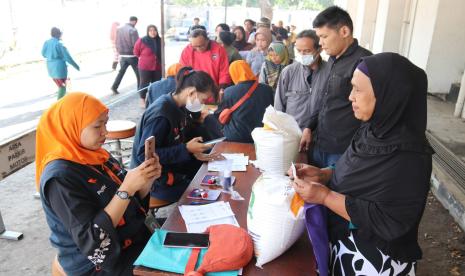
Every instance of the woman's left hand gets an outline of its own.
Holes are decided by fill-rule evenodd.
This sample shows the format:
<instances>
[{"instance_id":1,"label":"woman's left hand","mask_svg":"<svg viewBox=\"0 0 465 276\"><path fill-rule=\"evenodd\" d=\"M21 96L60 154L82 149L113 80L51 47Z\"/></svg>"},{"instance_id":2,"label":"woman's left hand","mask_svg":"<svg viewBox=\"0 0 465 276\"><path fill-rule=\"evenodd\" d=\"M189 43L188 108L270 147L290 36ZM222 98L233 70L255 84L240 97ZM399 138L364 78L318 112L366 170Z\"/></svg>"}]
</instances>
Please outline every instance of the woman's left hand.
<instances>
[{"instance_id":1,"label":"woman's left hand","mask_svg":"<svg viewBox=\"0 0 465 276\"><path fill-rule=\"evenodd\" d=\"M295 190L301 197L304 201L308 203L319 204L324 204L326 198L331 190L324 185L316 182L310 181L306 181L299 178L295 178L293 182L293 186Z\"/></svg>"}]
</instances>

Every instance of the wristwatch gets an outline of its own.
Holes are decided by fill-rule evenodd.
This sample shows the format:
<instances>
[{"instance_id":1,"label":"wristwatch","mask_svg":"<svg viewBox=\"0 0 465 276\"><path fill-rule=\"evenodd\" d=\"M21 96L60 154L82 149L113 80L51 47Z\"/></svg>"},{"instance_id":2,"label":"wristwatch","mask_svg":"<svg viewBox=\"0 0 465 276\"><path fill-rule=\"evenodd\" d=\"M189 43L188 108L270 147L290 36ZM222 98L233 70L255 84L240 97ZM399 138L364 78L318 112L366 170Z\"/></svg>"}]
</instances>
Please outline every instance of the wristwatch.
<instances>
[{"instance_id":1,"label":"wristwatch","mask_svg":"<svg viewBox=\"0 0 465 276\"><path fill-rule=\"evenodd\" d=\"M126 200L128 200L132 197L130 196L129 196L128 192L124 191L119 191L118 189L115 194L121 199Z\"/></svg>"}]
</instances>

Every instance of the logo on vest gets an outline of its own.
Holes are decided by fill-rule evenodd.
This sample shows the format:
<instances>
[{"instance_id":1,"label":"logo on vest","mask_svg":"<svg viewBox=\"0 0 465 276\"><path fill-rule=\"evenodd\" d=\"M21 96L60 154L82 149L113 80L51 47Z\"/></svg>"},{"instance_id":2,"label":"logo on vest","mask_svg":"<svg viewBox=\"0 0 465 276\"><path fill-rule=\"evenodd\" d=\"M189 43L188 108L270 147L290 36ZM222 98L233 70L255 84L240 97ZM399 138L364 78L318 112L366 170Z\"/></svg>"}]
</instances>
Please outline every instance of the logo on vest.
<instances>
[{"instance_id":1,"label":"logo on vest","mask_svg":"<svg viewBox=\"0 0 465 276\"><path fill-rule=\"evenodd\" d=\"M212 54L212 60L216 60L218 57L218 55L216 54Z\"/></svg>"},{"instance_id":2,"label":"logo on vest","mask_svg":"<svg viewBox=\"0 0 465 276\"><path fill-rule=\"evenodd\" d=\"M97 190L97 194L100 195L105 191L106 187L104 184L98 192Z\"/></svg>"}]
</instances>

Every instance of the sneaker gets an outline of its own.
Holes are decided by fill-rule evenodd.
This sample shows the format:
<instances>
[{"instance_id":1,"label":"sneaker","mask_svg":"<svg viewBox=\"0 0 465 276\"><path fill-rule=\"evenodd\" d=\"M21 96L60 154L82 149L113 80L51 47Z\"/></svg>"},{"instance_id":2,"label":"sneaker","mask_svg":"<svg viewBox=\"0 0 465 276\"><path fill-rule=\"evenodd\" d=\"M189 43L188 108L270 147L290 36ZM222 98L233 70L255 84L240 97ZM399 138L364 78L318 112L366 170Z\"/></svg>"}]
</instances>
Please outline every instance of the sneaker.
<instances>
[{"instance_id":1,"label":"sneaker","mask_svg":"<svg viewBox=\"0 0 465 276\"><path fill-rule=\"evenodd\" d=\"M112 87L111 90L115 96L116 95L119 94L118 90L117 89Z\"/></svg>"}]
</instances>

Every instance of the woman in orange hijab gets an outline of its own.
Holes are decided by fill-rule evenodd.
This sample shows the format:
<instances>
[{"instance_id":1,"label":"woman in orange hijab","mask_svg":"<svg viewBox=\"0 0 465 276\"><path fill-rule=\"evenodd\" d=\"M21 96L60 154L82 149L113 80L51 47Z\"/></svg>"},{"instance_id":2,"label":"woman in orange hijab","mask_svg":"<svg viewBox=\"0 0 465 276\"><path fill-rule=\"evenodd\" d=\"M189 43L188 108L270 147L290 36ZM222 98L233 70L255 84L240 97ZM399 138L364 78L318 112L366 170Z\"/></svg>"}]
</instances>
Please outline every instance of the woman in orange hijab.
<instances>
[{"instance_id":1,"label":"woman in orange hijab","mask_svg":"<svg viewBox=\"0 0 465 276\"><path fill-rule=\"evenodd\" d=\"M155 178L159 177L161 170L157 155L149 159L133 170L126 172L110 154L102 148L107 132L108 108L93 96L82 93L71 93L52 105L41 117L36 133L36 180L41 195L42 203L51 232L50 241L58 250L58 261L68 275L132 275L132 263L142 250L151 235L144 223L148 206L148 193Z\"/></svg>"},{"instance_id":2,"label":"woman in orange hijab","mask_svg":"<svg viewBox=\"0 0 465 276\"><path fill-rule=\"evenodd\" d=\"M246 143L253 143L251 133L254 128L262 126L262 121L265 110L269 105L273 105L273 89L267 85L257 83L257 79L248 63L243 60L238 60L230 64L229 71L231 78L235 85L225 89L223 98L215 114L218 117L224 117L219 115L227 109L234 109L230 120L224 124L223 132L228 141L232 141ZM248 93L250 97L246 96Z\"/></svg>"}]
</instances>

